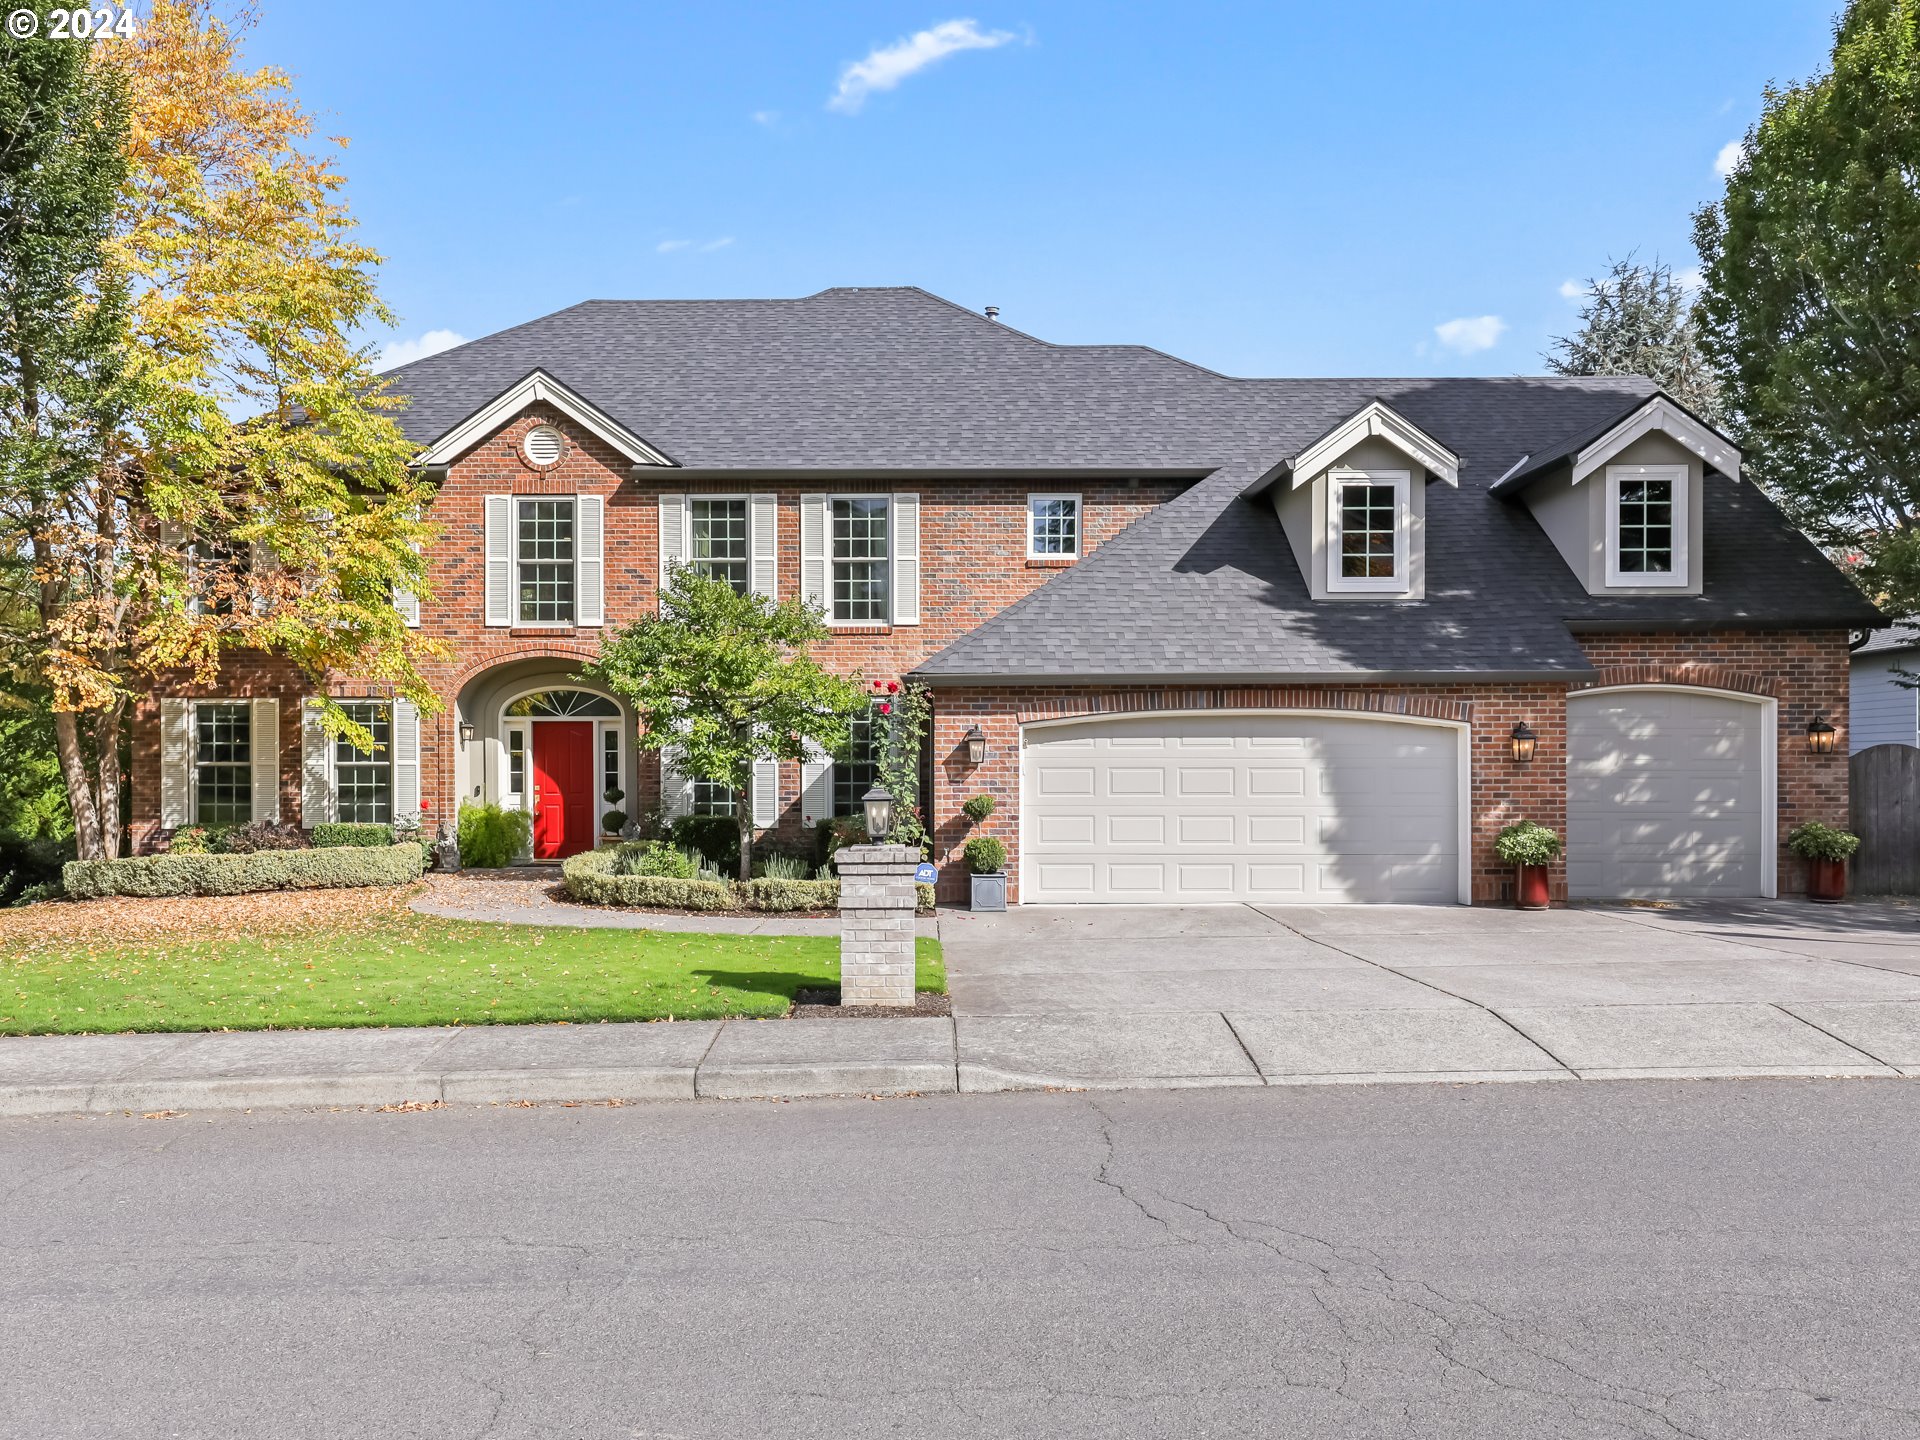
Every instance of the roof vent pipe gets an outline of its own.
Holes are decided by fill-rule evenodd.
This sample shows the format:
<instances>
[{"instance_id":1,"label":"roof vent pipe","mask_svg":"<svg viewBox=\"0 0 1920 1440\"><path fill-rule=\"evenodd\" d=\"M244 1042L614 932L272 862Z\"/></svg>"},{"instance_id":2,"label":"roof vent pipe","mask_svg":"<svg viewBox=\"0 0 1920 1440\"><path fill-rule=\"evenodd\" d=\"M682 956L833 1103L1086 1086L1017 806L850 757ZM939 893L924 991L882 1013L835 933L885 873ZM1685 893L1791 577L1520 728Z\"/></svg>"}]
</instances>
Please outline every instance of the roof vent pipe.
<instances>
[{"instance_id":1,"label":"roof vent pipe","mask_svg":"<svg viewBox=\"0 0 1920 1440\"><path fill-rule=\"evenodd\" d=\"M997 321L1000 313L1000 308L996 305L986 305L984 309L985 316L991 321Z\"/></svg>"}]
</instances>

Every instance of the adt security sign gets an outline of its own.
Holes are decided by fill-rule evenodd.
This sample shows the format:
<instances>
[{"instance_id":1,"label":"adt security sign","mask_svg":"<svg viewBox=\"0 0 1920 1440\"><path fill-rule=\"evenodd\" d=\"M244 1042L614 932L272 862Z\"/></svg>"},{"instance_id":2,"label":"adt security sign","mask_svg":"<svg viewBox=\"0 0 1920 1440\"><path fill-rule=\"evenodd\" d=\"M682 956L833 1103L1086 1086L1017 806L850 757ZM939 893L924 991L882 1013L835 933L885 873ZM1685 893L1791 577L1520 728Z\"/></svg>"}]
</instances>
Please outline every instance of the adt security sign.
<instances>
[{"instance_id":1,"label":"adt security sign","mask_svg":"<svg viewBox=\"0 0 1920 1440\"><path fill-rule=\"evenodd\" d=\"M931 863L923 862L916 867L915 878L916 883L925 884L936 883L938 874L937 867Z\"/></svg>"}]
</instances>

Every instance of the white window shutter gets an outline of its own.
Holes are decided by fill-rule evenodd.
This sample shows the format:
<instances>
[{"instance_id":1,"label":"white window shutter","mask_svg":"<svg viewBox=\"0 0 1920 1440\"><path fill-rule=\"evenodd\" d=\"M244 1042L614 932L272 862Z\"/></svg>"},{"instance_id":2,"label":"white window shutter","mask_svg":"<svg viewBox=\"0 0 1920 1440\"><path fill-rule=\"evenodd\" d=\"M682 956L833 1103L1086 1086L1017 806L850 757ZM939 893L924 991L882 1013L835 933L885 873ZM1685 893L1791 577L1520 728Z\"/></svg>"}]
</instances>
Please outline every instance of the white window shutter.
<instances>
[{"instance_id":1,"label":"white window shutter","mask_svg":"<svg viewBox=\"0 0 1920 1440\"><path fill-rule=\"evenodd\" d=\"M751 590L770 599L777 598L778 509L777 496L770 494L751 495L749 502L749 547L751 559Z\"/></svg>"},{"instance_id":2,"label":"white window shutter","mask_svg":"<svg viewBox=\"0 0 1920 1440\"><path fill-rule=\"evenodd\" d=\"M421 797L420 718L417 706L405 700L397 699L393 702L392 729L393 798L392 812L396 820L413 820L419 817Z\"/></svg>"},{"instance_id":3,"label":"white window shutter","mask_svg":"<svg viewBox=\"0 0 1920 1440\"><path fill-rule=\"evenodd\" d=\"M251 795L253 821L278 821L280 817L280 758L279 703L277 699L261 698L250 701L250 741L252 758Z\"/></svg>"},{"instance_id":4,"label":"white window shutter","mask_svg":"<svg viewBox=\"0 0 1920 1440\"><path fill-rule=\"evenodd\" d=\"M659 561L657 589L664 590L669 582L673 567L688 562L689 540L687 530L687 497L683 494L662 493L658 503Z\"/></svg>"},{"instance_id":5,"label":"white window shutter","mask_svg":"<svg viewBox=\"0 0 1920 1440\"><path fill-rule=\"evenodd\" d=\"M302 728L302 824L309 830L320 824L334 821L337 817L337 802L334 775L334 744L321 723L321 701L309 698L303 707Z\"/></svg>"},{"instance_id":6,"label":"white window shutter","mask_svg":"<svg viewBox=\"0 0 1920 1440\"><path fill-rule=\"evenodd\" d=\"M601 626L604 622L604 497L596 495L581 495L576 498L577 576L576 611L577 625L593 627Z\"/></svg>"},{"instance_id":7,"label":"white window shutter","mask_svg":"<svg viewBox=\"0 0 1920 1440\"><path fill-rule=\"evenodd\" d=\"M828 570L827 500L824 495L801 496L801 598L831 615Z\"/></svg>"},{"instance_id":8,"label":"white window shutter","mask_svg":"<svg viewBox=\"0 0 1920 1440\"><path fill-rule=\"evenodd\" d=\"M421 624L421 607L419 597L415 592L395 587L393 591L393 602L408 627L417 629ZM412 542L411 547L416 554L422 553L419 542Z\"/></svg>"},{"instance_id":9,"label":"white window shutter","mask_svg":"<svg viewBox=\"0 0 1920 1440\"><path fill-rule=\"evenodd\" d=\"M249 571L253 576L270 577L281 569L277 554L266 540L249 541ZM252 591L252 604L256 613L264 613L270 606L264 587L249 587Z\"/></svg>"},{"instance_id":10,"label":"white window shutter","mask_svg":"<svg viewBox=\"0 0 1920 1440\"><path fill-rule=\"evenodd\" d=\"M194 718L192 701L176 698L164 698L160 700L161 822L163 828L176 829L191 824L194 760Z\"/></svg>"},{"instance_id":11,"label":"white window shutter","mask_svg":"<svg viewBox=\"0 0 1920 1440\"><path fill-rule=\"evenodd\" d=\"M779 779L779 761L768 759L755 761L752 773L751 808L753 826L764 829L777 824L780 810Z\"/></svg>"},{"instance_id":12,"label":"white window shutter","mask_svg":"<svg viewBox=\"0 0 1920 1440\"><path fill-rule=\"evenodd\" d=\"M833 767L830 756L818 746L809 742L807 747L808 757L801 765L801 805L804 823L810 827L833 816Z\"/></svg>"},{"instance_id":13,"label":"white window shutter","mask_svg":"<svg viewBox=\"0 0 1920 1440\"><path fill-rule=\"evenodd\" d=\"M897 493L892 496L892 623L896 625L917 625L920 621L920 548L919 495L915 493Z\"/></svg>"},{"instance_id":14,"label":"white window shutter","mask_svg":"<svg viewBox=\"0 0 1920 1440\"><path fill-rule=\"evenodd\" d=\"M511 575L512 501L511 495L487 495L484 503L485 525L485 625L492 627L510 626L512 617Z\"/></svg>"},{"instance_id":15,"label":"white window shutter","mask_svg":"<svg viewBox=\"0 0 1920 1440\"><path fill-rule=\"evenodd\" d=\"M658 752L660 765L662 808L669 821L691 814L693 799L693 778L677 768L676 753L670 746Z\"/></svg>"}]
</instances>

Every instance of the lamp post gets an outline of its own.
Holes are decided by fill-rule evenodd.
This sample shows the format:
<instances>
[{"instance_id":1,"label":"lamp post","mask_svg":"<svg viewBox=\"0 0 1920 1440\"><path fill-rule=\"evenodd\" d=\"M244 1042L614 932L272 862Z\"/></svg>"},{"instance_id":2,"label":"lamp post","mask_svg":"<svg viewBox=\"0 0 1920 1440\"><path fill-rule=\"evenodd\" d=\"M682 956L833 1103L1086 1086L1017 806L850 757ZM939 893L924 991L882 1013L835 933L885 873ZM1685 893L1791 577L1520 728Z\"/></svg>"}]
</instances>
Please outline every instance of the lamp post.
<instances>
[{"instance_id":1,"label":"lamp post","mask_svg":"<svg viewBox=\"0 0 1920 1440\"><path fill-rule=\"evenodd\" d=\"M885 841L893 829L895 797L877 784L866 792L862 801L865 814L866 829L870 842L877 844Z\"/></svg>"}]
</instances>

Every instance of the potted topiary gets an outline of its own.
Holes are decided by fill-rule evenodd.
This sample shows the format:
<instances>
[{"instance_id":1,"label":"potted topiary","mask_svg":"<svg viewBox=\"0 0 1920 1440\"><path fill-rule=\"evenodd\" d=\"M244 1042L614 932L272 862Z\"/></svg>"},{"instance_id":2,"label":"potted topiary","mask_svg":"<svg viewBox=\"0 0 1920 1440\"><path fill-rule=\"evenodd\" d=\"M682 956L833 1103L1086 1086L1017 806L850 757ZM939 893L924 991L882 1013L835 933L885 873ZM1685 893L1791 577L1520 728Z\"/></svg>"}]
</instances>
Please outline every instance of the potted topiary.
<instances>
[{"instance_id":1,"label":"potted topiary","mask_svg":"<svg viewBox=\"0 0 1920 1440\"><path fill-rule=\"evenodd\" d=\"M1006 907L1006 877L1004 871L1006 848L1003 842L993 835L977 834L970 837L963 846L963 855L971 873L971 908L976 911L1004 911Z\"/></svg>"},{"instance_id":2,"label":"potted topiary","mask_svg":"<svg viewBox=\"0 0 1920 1440\"><path fill-rule=\"evenodd\" d=\"M971 824L976 825L983 823L995 810L995 800L992 795L983 793L972 797L962 803L961 810Z\"/></svg>"},{"instance_id":3,"label":"potted topiary","mask_svg":"<svg viewBox=\"0 0 1920 1440\"><path fill-rule=\"evenodd\" d=\"M1793 828L1787 836L1788 847L1795 854L1808 862L1808 899L1824 903L1838 903L1844 899L1846 886L1846 863L1860 847L1860 838L1848 831L1809 820Z\"/></svg>"},{"instance_id":4,"label":"potted topiary","mask_svg":"<svg viewBox=\"0 0 1920 1440\"><path fill-rule=\"evenodd\" d=\"M1548 909L1550 896L1549 867L1562 850L1561 837L1552 829L1528 820L1522 820L1503 829L1496 838L1495 851L1503 862L1515 866L1517 871L1516 902L1518 908L1536 910Z\"/></svg>"}]
</instances>

